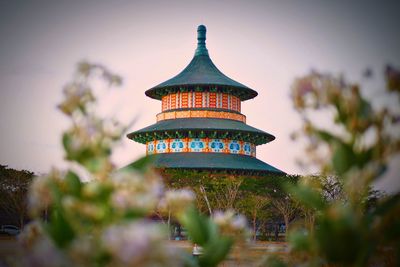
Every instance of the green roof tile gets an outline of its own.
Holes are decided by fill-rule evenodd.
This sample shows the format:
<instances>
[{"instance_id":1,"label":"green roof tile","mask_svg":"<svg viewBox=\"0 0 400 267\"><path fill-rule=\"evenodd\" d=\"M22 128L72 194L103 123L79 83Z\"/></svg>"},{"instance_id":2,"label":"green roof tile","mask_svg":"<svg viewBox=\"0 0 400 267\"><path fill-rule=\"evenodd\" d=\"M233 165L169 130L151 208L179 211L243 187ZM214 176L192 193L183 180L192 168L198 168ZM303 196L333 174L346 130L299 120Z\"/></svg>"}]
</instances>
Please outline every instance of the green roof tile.
<instances>
[{"instance_id":1,"label":"green roof tile","mask_svg":"<svg viewBox=\"0 0 400 267\"><path fill-rule=\"evenodd\" d=\"M259 140L258 142L253 142L257 145L267 143L275 139L276 138L272 135L263 131L250 126L242 122L233 120L225 119L199 118L190 118L186 119L179 119L163 120L127 135L131 139L136 140L140 136L147 133L153 135L158 133L163 134L166 132L170 133L180 132L198 131L211 132L227 132L231 134L238 133L244 135L248 135L253 138Z\"/></svg>"},{"instance_id":2,"label":"green roof tile","mask_svg":"<svg viewBox=\"0 0 400 267\"><path fill-rule=\"evenodd\" d=\"M243 101L256 97L258 93L254 90L249 88L241 83L237 82L223 74L214 64L210 58L205 43L205 36L206 30L205 26L200 25L198 29L198 45L194 57L186 68L176 76L146 91L145 94L150 97L157 99L161 99L161 96L167 93L170 89L188 86L216 86L225 89L232 89L232 94L236 94Z\"/></svg>"},{"instance_id":3,"label":"green roof tile","mask_svg":"<svg viewBox=\"0 0 400 267\"><path fill-rule=\"evenodd\" d=\"M152 155L154 167L163 168L163 167L170 168L197 169L227 170L231 170L249 172L251 171L256 172L267 172L281 174L286 174L278 169L254 157L244 155L234 154L212 153L165 153Z\"/></svg>"}]
</instances>

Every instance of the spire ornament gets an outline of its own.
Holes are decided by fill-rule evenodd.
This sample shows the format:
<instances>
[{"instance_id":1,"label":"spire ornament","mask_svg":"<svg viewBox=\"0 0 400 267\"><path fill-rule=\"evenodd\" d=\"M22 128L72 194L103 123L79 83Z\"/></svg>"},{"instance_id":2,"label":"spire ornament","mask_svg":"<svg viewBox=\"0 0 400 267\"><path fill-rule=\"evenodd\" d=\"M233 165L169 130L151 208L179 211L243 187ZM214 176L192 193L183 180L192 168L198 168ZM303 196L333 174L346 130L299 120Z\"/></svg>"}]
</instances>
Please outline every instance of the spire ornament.
<instances>
[{"instance_id":1,"label":"spire ornament","mask_svg":"<svg viewBox=\"0 0 400 267\"><path fill-rule=\"evenodd\" d=\"M195 52L195 56L203 56L201 55L208 56L208 49L207 51L205 40L206 42L206 27L203 25L199 25L197 31L197 38L198 42L197 44L197 48Z\"/></svg>"}]
</instances>

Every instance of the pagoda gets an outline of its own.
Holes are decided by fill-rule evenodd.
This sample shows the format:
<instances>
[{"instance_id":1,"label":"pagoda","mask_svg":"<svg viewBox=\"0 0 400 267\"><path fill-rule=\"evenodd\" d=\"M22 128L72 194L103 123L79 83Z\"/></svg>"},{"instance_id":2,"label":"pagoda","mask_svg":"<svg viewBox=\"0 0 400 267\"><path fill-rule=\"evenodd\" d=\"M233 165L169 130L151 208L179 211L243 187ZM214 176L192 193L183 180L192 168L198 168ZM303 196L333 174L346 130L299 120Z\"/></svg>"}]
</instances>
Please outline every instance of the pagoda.
<instances>
[{"instance_id":1,"label":"pagoda","mask_svg":"<svg viewBox=\"0 0 400 267\"><path fill-rule=\"evenodd\" d=\"M241 113L241 102L257 97L258 93L244 85L231 79L218 70L210 58L206 45L206 28L203 24L198 29L197 46L194 57L186 68L176 76L146 91L146 96L161 101L162 111L158 114L156 123L127 135L130 139L146 145L146 155L153 155L155 166L161 168L170 168L226 171L236 173L273 173L284 174L282 171L256 158L256 146L268 143L276 138L272 135L246 124L246 116Z\"/></svg>"}]
</instances>

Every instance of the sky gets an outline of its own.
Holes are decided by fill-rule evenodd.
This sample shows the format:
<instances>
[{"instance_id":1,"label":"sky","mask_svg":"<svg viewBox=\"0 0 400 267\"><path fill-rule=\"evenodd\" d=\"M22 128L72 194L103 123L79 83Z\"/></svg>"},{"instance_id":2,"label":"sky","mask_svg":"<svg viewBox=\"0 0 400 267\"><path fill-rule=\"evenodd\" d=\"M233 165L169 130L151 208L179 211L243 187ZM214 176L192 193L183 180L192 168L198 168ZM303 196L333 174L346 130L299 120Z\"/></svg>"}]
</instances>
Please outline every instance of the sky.
<instances>
[{"instance_id":1,"label":"sky","mask_svg":"<svg viewBox=\"0 0 400 267\"><path fill-rule=\"evenodd\" d=\"M371 93L383 88L381 77L383 68L387 62L400 67L399 1L318 1L314 0L290 1L154 1L94 0L72 1L40 1L0 0L0 164L19 169L26 169L41 173L46 172L53 166L65 166L60 140L61 133L68 127L68 120L55 108L62 98L61 87L71 79L77 62L84 60L105 65L125 79L122 88L115 90L96 89L102 114L113 116L125 123L137 118L130 131L137 130L156 122L156 114L161 112L161 102L145 97L144 91L178 74L192 59L196 47L197 25L204 24L207 28L207 48L214 63L227 76L257 91L259 95L254 99L242 103L242 113L246 115L248 124L273 134L277 138L273 142L257 147L258 158L290 174L308 174L315 170L300 168L296 163L296 158L302 158L303 143L294 143L288 136L302 124L300 118L293 108L290 98L290 88L295 78L307 74L311 69L343 75L352 82L361 81ZM128 164L145 153L145 146L125 138L112 156L119 167ZM392 192L400 191L400 160L398 156L392 161L390 172L376 187ZM362 71L369 67L377 74L375 79L367 83L362 79ZM383 105L393 105L393 103L382 100Z\"/></svg>"}]
</instances>

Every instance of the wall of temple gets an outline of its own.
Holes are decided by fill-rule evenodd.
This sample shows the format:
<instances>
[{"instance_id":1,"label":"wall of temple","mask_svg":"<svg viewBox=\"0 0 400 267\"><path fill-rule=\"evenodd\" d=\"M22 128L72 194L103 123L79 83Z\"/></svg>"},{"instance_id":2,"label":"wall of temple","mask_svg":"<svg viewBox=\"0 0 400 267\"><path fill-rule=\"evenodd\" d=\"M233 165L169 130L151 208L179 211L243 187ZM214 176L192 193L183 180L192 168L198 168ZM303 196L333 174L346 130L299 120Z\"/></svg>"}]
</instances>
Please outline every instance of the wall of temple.
<instances>
[{"instance_id":1,"label":"wall of temple","mask_svg":"<svg viewBox=\"0 0 400 267\"><path fill-rule=\"evenodd\" d=\"M195 108L206 108L221 109L230 110L238 112L241 112L241 102L239 98L233 95L225 93L215 92L178 92L176 93L172 93L162 97L162 111L172 110L176 109Z\"/></svg>"}]
</instances>

